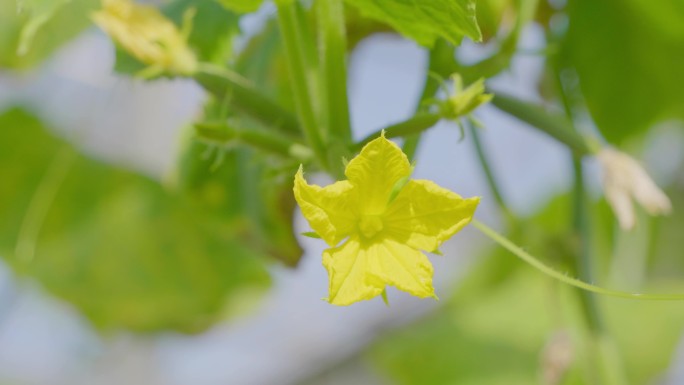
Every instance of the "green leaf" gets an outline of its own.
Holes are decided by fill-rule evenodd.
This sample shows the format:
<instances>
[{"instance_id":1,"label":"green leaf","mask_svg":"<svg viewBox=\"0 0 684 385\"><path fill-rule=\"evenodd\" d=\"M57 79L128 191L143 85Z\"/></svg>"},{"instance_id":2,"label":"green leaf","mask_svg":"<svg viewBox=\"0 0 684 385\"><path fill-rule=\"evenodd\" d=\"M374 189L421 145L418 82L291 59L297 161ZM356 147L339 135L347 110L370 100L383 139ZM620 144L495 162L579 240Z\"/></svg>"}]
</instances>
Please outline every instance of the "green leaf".
<instances>
[{"instance_id":1,"label":"green leaf","mask_svg":"<svg viewBox=\"0 0 684 385\"><path fill-rule=\"evenodd\" d=\"M264 0L218 0L223 6L232 11L239 13L249 13L258 10Z\"/></svg>"},{"instance_id":2,"label":"green leaf","mask_svg":"<svg viewBox=\"0 0 684 385\"><path fill-rule=\"evenodd\" d=\"M48 134L38 121L19 111L12 111L0 117L0 180L4 181L0 194L0 253L18 274L36 279L51 293L70 302L101 329L126 329L145 332L171 329L186 332L196 332L204 329L223 316L227 305L244 302L245 295L257 294L268 286L269 280L261 255L242 243L235 229L197 210L193 200L169 192L156 182L142 176L78 155L70 146Z\"/></svg>"},{"instance_id":3,"label":"green leaf","mask_svg":"<svg viewBox=\"0 0 684 385\"><path fill-rule=\"evenodd\" d=\"M89 15L99 4L99 0L61 0L57 1L43 0L0 0L0 68L8 68L23 69L32 67L43 61L59 47L76 36L91 24Z\"/></svg>"},{"instance_id":4,"label":"green leaf","mask_svg":"<svg viewBox=\"0 0 684 385\"><path fill-rule=\"evenodd\" d=\"M679 0L662 0L657 2L646 0L579 0L572 3L569 32L565 50L580 79L580 85L592 116L607 139L612 142L619 142L635 134L641 133L659 121L674 118L684 118L684 77L680 76L684 64L684 3Z\"/></svg>"},{"instance_id":5,"label":"green leaf","mask_svg":"<svg viewBox=\"0 0 684 385\"><path fill-rule=\"evenodd\" d=\"M19 43L17 50L17 55L23 56L30 50L30 46L35 36L39 31L41 27L45 25L55 14L59 9L67 4L71 0L48 1L50 0L29 0L19 3L19 12L28 14L27 21L21 31Z\"/></svg>"},{"instance_id":6,"label":"green leaf","mask_svg":"<svg viewBox=\"0 0 684 385\"><path fill-rule=\"evenodd\" d=\"M481 41L482 37L476 20L475 11L476 4L474 0L433 0L429 1L419 0L345 0L351 5L358 8L362 15L388 24L406 37L414 40L424 46L432 47L438 38L443 38L456 45L460 44L462 38L466 36L477 42Z\"/></svg>"}]
</instances>

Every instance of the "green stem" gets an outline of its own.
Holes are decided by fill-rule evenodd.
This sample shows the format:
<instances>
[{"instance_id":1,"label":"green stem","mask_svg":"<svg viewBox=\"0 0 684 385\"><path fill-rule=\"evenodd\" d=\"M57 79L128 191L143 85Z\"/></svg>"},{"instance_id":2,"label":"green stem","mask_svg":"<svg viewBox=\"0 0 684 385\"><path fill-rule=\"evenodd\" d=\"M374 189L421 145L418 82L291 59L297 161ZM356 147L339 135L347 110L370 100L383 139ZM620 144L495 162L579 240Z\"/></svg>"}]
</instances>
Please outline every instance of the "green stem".
<instances>
[{"instance_id":1,"label":"green stem","mask_svg":"<svg viewBox=\"0 0 684 385\"><path fill-rule=\"evenodd\" d=\"M576 271L580 279L591 282L594 281L591 257L591 234L590 225L588 219L585 194L583 168L579 157L573 156L574 183L573 194L573 228L579 243L579 251L575 259L575 263ZM583 291L579 293L580 299L585 317L589 328L593 333L598 334L603 333L604 327L602 318L594 295Z\"/></svg>"},{"instance_id":2,"label":"green stem","mask_svg":"<svg viewBox=\"0 0 684 385\"><path fill-rule=\"evenodd\" d=\"M684 294L652 294L632 293L600 287L569 276L554 269L530 254L515 244L507 238L481 222L473 218L472 225L485 235L516 256L526 263L544 274L565 284L591 292L608 296L634 300L674 301L684 301Z\"/></svg>"},{"instance_id":3,"label":"green stem","mask_svg":"<svg viewBox=\"0 0 684 385\"><path fill-rule=\"evenodd\" d=\"M483 171L485 174L488 185L494 197L497 204L507 220L512 223L514 217L504 199L496 179L490 165L489 160L482 145L477 127L468 122L467 124L471 135L476 152L478 158Z\"/></svg>"},{"instance_id":4,"label":"green stem","mask_svg":"<svg viewBox=\"0 0 684 385\"><path fill-rule=\"evenodd\" d=\"M624 385L626 381L619 353L614 347L613 339L606 327L596 296L592 293L582 290L578 290L580 304L589 332L589 338L587 342L590 348L590 361L596 370L598 382L608 385ZM591 230L587 210L583 170L581 159L577 156L573 156L573 166L575 177L573 212L573 227L579 241L579 252L575 260L575 266L579 279L590 282L594 281L591 248Z\"/></svg>"},{"instance_id":5,"label":"green stem","mask_svg":"<svg viewBox=\"0 0 684 385\"><path fill-rule=\"evenodd\" d=\"M536 104L520 100L516 98L495 92L495 96L492 100L492 104L501 110L538 129L569 147L574 154L581 157L595 152L586 140L580 134L575 131L571 122L565 117L561 115L548 112L545 108Z\"/></svg>"},{"instance_id":6,"label":"green stem","mask_svg":"<svg viewBox=\"0 0 684 385\"><path fill-rule=\"evenodd\" d=\"M387 138L403 137L407 136L412 137L434 126L441 118L440 114L424 113L420 113L405 121L388 126L381 130L369 135L358 143L354 145L354 149L358 150L366 144L380 136L383 130Z\"/></svg>"},{"instance_id":7,"label":"green stem","mask_svg":"<svg viewBox=\"0 0 684 385\"><path fill-rule=\"evenodd\" d=\"M343 159L350 159L350 143L352 143L352 134L350 122L347 86L347 41L345 21L344 5L342 0L317 0L315 4L317 13L319 37L320 91L322 102L320 107L322 124L324 127L329 170L334 177L341 179L344 175L344 166Z\"/></svg>"},{"instance_id":8,"label":"green stem","mask_svg":"<svg viewBox=\"0 0 684 385\"><path fill-rule=\"evenodd\" d=\"M347 66L346 59L347 47L344 12L344 6L342 0L319 0L315 3L317 8L320 39L319 43L321 71L321 93L323 100L322 108L324 119L329 135L329 141L340 141L347 146L351 142L352 136L350 124L347 88Z\"/></svg>"},{"instance_id":9,"label":"green stem","mask_svg":"<svg viewBox=\"0 0 684 385\"><path fill-rule=\"evenodd\" d=\"M606 327L596 296L591 293L579 290L578 292L583 315L590 333L589 345L593 348L589 351L595 353L597 359L592 359L593 365L597 364L597 377L601 383L608 385L614 384L619 385L626 383L619 355L612 346L612 338ZM586 199L586 191L584 177L584 169L582 163L582 157L576 152L572 153L572 164L574 175L573 202L573 230L579 242L579 248L575 260L576 272L581 280L590 282L594 281L593 262L591 247L591 226ZM572 106L560 74L560 67L558 61L554 60L552 64L554 68L554 76L567 121L572 132L579 134L574 124Z\"/></svg>"},{"instance_id":10,"label":"green stem","mask_svg":"<svg viewBox=\"0 0 684 385\"><path fill-rule=\"evenodd\" d=\"M261 150L287 158L295 158L302 162L310 161L313 156L312 151L307 147L290 139L259 130L251 130L239 129L224 123L195 123L196 132L199 139L213 143L224 145L233 142L239 142Z\"/></svg>"},{"instance_id":11,"label":"green stem","mask_svg":"<svg viewBox=\"0 0 684 385\"><path fill-rule=\"evenodd\" d=\"M267 126L272 127L290 135L300 135L300 129L296 117L273 101L259 92L250 81L239 74L226 68L207 63L202 63L198 71L194 76L195 80L218 100L228 100L232 107Z\"/></svg>"},{"instance_id":12,"label":"green stem","mask_svg":"<svg viewBox=\"0 0 684 385\"><path fill-rule=\"evenodd\" d=\"M581 280L592 282L594 280L591 253L591 231L586 200L584 173L581 156L573 151L572 158L572 164L574 180L573 191L573 206L572 225L574 234L579 241L579 248L574 260L576 272ZM604 333L605 326L595 296L584 291L580 291L579 296L585 318L590 331L596 335ZM554 75L556 84L568 125L568 130L577 133L573 120L573 114L572 107L561 78L557 63L553 60L554 66Z\"/></svg>"},{"instance_id":13,"label":"green stem","mask_svg":"<svg viewBox=\"0 0 684 385\"><path fill-rule=\"evenodd\" d=\"M284 44L290 80L289 84L292 90L299 121L309 144L313 150L322 168L328 170L328 160L316 117L307 74L307 59L305 42L300 30L301 24L305 22L299 16L296 3L284 2L277 2L277 10L278 21Z\"/></svg>"}]
</instances>

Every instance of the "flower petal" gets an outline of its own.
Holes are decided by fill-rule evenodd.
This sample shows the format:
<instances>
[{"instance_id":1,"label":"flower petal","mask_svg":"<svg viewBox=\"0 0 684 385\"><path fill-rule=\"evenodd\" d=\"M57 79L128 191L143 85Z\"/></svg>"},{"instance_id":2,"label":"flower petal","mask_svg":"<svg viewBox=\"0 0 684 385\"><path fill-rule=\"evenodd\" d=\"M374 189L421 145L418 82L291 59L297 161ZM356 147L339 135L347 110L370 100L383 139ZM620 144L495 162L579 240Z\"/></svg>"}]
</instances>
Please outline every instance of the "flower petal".
<instances>
[{"instance_id":1,"label":"flower petal","mask_svg":"<svg viewBox=\"0 0 684 385\"><path fill-rule=\"evenodd\" d=\"M369 273L385 283L396 287L401 290L422 298L435 296L432 282L433 268L427 257L422 252L391 239L386 239L370 246L368 252L369 264Z\"/></svg>"},{"instance_id":2,"label":"flower petal","mask_svg":"<svg viewBox=\"0 0 684 385\"><path fill-rule=\"evenodd\" d=\"M331 246L335 246L343 239L350 235L357 225L357 201L354 187L347 181L340 181L324 187L308 184L303 176L303 171L301 167L295 177L294 188L294 194L304 216L314 231Z\"/></svg>"},{"instance_id":3,"label":"flower petal","mask_svg":"<svg viewBox=\"0 0 684 385\"><path fill-rule=\"evenodd\" d=\"M628 190L622 189L618 186L608 184L604 186L604 191L605 197L619 223L620 229L627 231L632 230L636 224L636 216L634 207L630 196Z\"/></svg>"},{"instance_id":4,"label":"flower petal","mask_svg":"<svg viewBox=\"0 0 684 385\"><path fill-rule=\"evenodd\" d=\"M479 197L465 199L453 192L443 188L431 181L425 180L411 180L402 190L389 207L383 219L389 236L399 242L418 249L429 251L435 251L441 243L448 239L470 222L480 199Z\"/></svg>"},{"instance_id":5,"label":"flower petal","mask_svg":"<svg viewBox=\"0 0 684 385\"><path fill-rule=\"evenodd\" d=\"M387 139L383 135L364 146L359 155L350 161L344 173L350 182L359 189L359 196L364 198L360 203L362 213L371 215L380 214L386 209L392 189L399 180L410 175L411 169L408 159L398 146Z\"/></svg>"},{"instance_id":6,"label":"flower petal","mask_svg":"<svg viewBox=\"0 0 684 385\"><path fill-rule=\"evenodd\" d=\"M368 249L361 247L358 237L352 237L341 246L323 251L323 265L327 269L329 277L329 296L328 300L331 304L345 306L359 301L371 299L380 294L385 286L382 281L368 274L368 266L369 260Z\"/></svg>"}]
</instances>

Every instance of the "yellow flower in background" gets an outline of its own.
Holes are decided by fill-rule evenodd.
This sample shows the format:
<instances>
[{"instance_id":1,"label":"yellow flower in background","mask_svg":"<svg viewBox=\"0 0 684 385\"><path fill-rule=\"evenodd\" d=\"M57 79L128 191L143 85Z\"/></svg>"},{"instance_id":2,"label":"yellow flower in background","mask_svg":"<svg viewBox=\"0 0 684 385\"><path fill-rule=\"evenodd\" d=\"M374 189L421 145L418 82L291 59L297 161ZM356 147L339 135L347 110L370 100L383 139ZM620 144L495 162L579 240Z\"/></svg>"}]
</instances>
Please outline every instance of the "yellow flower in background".
<instances>
[{"instance_id":1,"label":"yellow flower in background","mask_svg":"<svg viewBox=\"0 0 684 385\"><path fill-rule=\"evenodd\" d=\"M329 302L335 305L345 305L379 296L388 284L421 298L435 296L432 283L433 267L421 250L436 252L441 244L469 223L479 202L479 197L466 199L427 180L409 180L411 167L406 156L397 145L382 136L367 144L356 158L350 161L345 171L348 180L340 181L325 187L310 185L305 181L301 167L295 178L294 193L303 214L313 229L331 248L323 252L323 264L329 274Z\"/></svg>"},{"instance_id":2,"label":"yellow flower in background","mask_svg":"<svg viewBox=\"0 0 684 385\"><path fill-rule=\"evenodd\" d=\"M101 9L93 14L94 21L118 44L138 60L161 72L180 75L191 75L197 70L197 59L187 44L187 37L169 20L162 15L155 7L137 4L130 0L103 0Z\"/></svg>"}]
</instances>

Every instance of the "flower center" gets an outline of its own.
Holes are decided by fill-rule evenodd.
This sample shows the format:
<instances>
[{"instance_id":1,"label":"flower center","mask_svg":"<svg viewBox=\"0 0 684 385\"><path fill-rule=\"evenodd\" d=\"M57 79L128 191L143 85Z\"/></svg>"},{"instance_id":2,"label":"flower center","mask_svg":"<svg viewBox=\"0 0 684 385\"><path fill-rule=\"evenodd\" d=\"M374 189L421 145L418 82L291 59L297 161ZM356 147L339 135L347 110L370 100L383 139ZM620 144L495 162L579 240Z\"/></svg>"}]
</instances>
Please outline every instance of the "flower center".
<instances>
[{"instance_id":1,"label":"flower center","mask_svg":"<svg viewBox=\"0 0 684 385\"><path fill-rule=\"evenodd\" d=\"M379 215L362 215L359 224L359 229L363 236L367 238L371 238L383 229L383 223Z\"/></svg>"}]
</instances>

